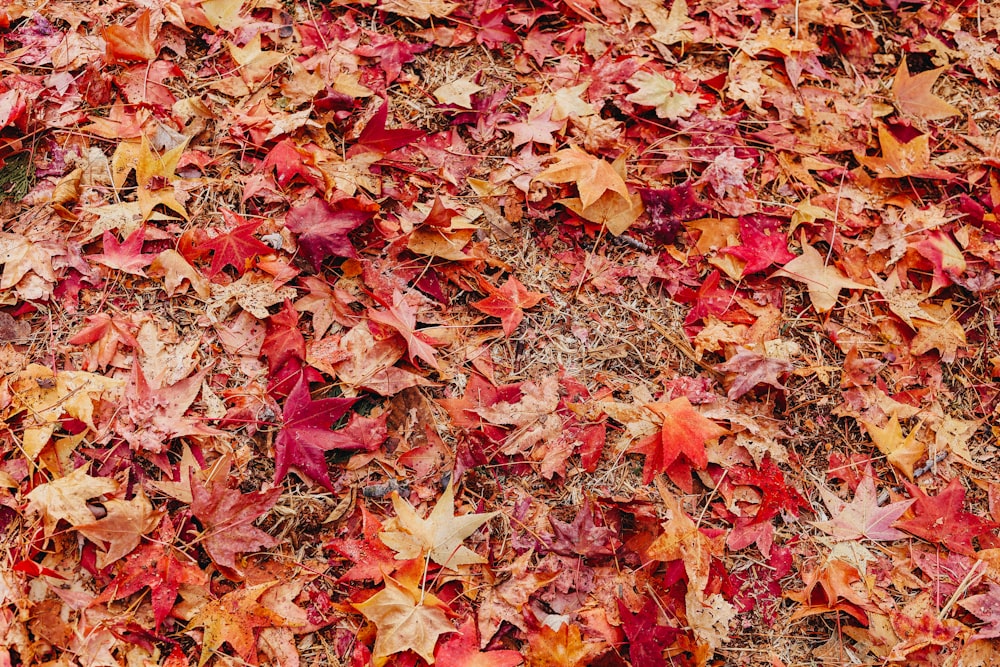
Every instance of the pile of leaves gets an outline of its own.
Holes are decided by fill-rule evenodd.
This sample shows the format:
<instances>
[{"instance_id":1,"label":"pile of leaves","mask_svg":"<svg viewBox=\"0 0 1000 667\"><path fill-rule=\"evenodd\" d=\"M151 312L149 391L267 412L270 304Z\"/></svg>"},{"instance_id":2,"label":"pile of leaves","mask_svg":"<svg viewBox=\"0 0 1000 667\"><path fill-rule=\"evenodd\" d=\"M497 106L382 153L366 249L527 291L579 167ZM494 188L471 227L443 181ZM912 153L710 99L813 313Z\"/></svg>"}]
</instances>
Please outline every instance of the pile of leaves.
<instances>
[{"instance_id":1,"label":"pile of leaves","mask_svg":"<svg viewBox=\"0 0 1000 667\"><path fill-rule=\"evenodd\" d=\"M831 0L479 0L334 0L13 0L0 9L0 412L0 665L367 665L600 666L857 664L976 665L1000 664L1000 491L992 417L1000 405L997 290L1000 265L999 5L971 1Z\"/></svg>"}]
</instances>

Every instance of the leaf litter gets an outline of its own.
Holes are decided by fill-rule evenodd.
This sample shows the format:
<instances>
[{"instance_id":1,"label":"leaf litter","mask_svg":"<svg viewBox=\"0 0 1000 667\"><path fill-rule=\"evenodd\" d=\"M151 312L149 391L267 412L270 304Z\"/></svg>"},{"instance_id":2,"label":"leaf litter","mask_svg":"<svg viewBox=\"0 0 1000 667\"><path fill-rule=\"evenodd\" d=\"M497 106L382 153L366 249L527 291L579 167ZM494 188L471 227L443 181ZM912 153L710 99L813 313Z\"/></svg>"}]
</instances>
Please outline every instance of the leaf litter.
<instances>
[{"instance_id":1,"label":"leaf litter","mask_svg":"<svg viewBox=\"0 0 1000 667\"><path fill-rule=\"evenodd\" d=\"M0 185L0 404L6 424L0 444L0 632L3 664L331 664L634 665L995 664L1000 510L992 416L1000 405L996 316L1000 189L995 118L999 16L992 5L897 2L490 2L298 2L69 0L0 8L0 169L14 185Z\"/></svg>"}]
</instances>

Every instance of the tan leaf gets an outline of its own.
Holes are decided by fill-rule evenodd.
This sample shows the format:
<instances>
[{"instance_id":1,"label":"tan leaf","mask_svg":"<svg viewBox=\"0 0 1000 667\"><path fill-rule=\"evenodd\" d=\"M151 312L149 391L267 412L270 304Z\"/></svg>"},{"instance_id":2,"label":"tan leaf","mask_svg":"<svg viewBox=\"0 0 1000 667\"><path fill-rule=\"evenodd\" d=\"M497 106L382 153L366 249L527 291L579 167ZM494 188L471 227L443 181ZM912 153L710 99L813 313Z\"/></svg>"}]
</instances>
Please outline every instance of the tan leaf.
<instances>
[{"instance_id":1,"label":"tan leaf","mask_svg":"<svg viewBox=\"0 0 1000 667\"><path fill-rule=\"evenodd\" d=\"M95 522L77 526L78 532L98 544L107 543L107 551L99 551L97 555L97 566L101 569L132 552L140 543L142 536L155 529L163 515L163 510L154 511L148 499L140 488L133 500L112 499L102 503L107 513L105 517Z\"/></svg>"},{"instance_id":2,"label":"tan leaf","mask_svg":"<svg viewBox=\"0 0 1000 667\"><path fill-rule=\"evenodd\" d=\"M434 664L434 648L440 635L456 631L443 611L439 608L420 603L411 592L390 578L385 578L385 588L362 603L354 605L362 614L376 625L378 632L373 651L373 657L376 667L386 663L388 656L408 650L412 650L429 664Z\"/></svg>"},{"instance_id":3,"label":"tan leaf","mask_svg":"<svg viewBox=\"0 0 1000 667\"><path fill-rule=\"evenodd\" d=\"M117 483L112 479L100 477L95 478L87 474L85 467L80 467L65 477L39 485L27 494L28 503L27 511L37 513L42 516L45 536L50 536L55 530L57 523L61 520L65 520L74 527L94 522L95 517L87 505L89 499L114 492L117 488Z\"/></svg>"},{"instance_id":4,"label":"tan leaf","mask_svg":"<svg viewBox=\"0 0 1000 667\"><path fill-rule=\"evenodd\" d=\"M495 516L497 512L456 516L453 514L454 498L453 484L449 484L436 505L426 519L420 517L412 505L394 492L392 500L397 516L384 523L385 530L378 534L382 542L397 552L397 559L406 560L426 557L443 566L453 569L470 564L486 562L483 558L461 544L464 540Z\"/></svg>"},{"instance_id":5,"label":"tan leaf","mask_svg":"<svg viewBox=\"0 0 1000 667\"><path fill-rule=\"evenodd\" d=\"M863 423L869 435L876 446L886 457L891 464L902 472L912 481L914 477L914 467L926 454L927 448L925 444L917 440L916 436L919 429L919 424L905 438L897 417L894 413L885 427L880 427L868 422Z\"/></svg>"},{"instance_id":6,"label":"tan leaf","mask_svg":"<svg viewBox=\"0 0 1000 667\"><path fill-rule=\"evenodd\" d=\"M870 287L851 280L837 268L829 263L822 254L803 240L802 245L802 255L785 264L783 268L775 272L772 276L784 276L805 284L814 308L820 313L828 312L835 306L843 289L871 289Z\"/></svg>"}]
</instances>

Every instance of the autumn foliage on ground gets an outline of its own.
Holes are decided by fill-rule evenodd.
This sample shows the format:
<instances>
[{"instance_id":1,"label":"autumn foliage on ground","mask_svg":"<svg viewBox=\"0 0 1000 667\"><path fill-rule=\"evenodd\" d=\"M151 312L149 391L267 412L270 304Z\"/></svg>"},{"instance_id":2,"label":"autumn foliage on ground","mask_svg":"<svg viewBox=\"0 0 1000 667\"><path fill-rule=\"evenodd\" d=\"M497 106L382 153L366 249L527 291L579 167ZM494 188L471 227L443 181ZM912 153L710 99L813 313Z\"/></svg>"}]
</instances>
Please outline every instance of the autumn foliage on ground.
<instances>
[{"instance_id":1,"label":"autumn foliage on ground","mask_svg":"<svg viewBox=\"0 0 1000 667\"><path fill-rule=\"evenodd\" d=\"M0 665L314 665L625 666L888 664L972 666L1000 664L1000 491L992 417L1000 404L997 290L1000 266L999 7L974 1L830 0L551 0L545 1L13 0L0 9L0 411Z\"/></svg>"}]
</instances>

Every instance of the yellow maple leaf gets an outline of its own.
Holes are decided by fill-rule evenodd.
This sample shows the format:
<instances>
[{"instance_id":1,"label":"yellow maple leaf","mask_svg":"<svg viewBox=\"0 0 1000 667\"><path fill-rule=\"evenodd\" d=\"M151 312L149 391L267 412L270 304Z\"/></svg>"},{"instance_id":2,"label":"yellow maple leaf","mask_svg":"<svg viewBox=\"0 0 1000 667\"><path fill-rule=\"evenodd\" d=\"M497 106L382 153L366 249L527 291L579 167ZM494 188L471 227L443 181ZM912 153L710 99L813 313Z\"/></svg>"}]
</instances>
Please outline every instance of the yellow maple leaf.
<instances>
[{"instance_id":1,"label":"yellow maple leaf","mask_svg":"<svg viewBox=\"0 0 1000 667\"><path fill-rule=\"evenodd\" d=\"M890 464L897 468L912 481L914 477L914 467L926 454L926 445L916 439L920 424L905 437L895 412L885 427L880 427L868 422L863 423L870 437L876 446L886 457Z\"/></svg>"},{"instance_id":2,"label":"yellow maple leaf","mask_svg":"<svg viewBox=\"0 0 1000 667\"><path fill-rule=\"evenodd\" d=\"M279 582L272 581L253 586L240 588L204 605L191 620L188 628L203 627L202 650L198 665L202 667L214 653L227 641L242 659L247 660L252 656L256 643L254 628L278 627L287 625L283 617L257 602L259 597Z\"/></svg>"},{"instance_id":3,"label":"yellow maple leaf","mask_svg":"<svg viewBox=\"0 0 1000 667\"><path fill-rule=\"evenodd\" d=\"M663 119L676 120L690 116L696 110L700 100L699 96L686 93L678 90L675 81L666 78L663 74L645 71L639 71L626 82L638 89L626 97L626 100L645 106L654 107L657 117Z\"/></svg>"},{"instance_id":4,"label":"yellow maple leaf","mask_svg":"<svg viewBox=\"0 0 1000 667\"><path fill-rule=\"evenodd\" d=\"M9 386L13 396L11 403L15 413L23 410L27 412L22 442L24 453L29 460L37 458L55 431L63 414L76 418L92 429L96 430L93 420L94 402L102 397L110 398L125 385L124 381L82 371L55 371L37 364L31 364L10 380Z\"/></svg>"},{"instance_id":5,"label":"yellow maple leaf","mask_svg":"<svg viewBox=\"0 0 1000 667\"><path fill-rule=\"evenodd\" d=\"M64 477L37 486L26 496L29 502L27 508L28 513L37 513L42 516L45 537L51 536L59 521L64 520L73 526L77 526L94 522L95 517L86 503L90 499L113 492L119 487L113 479L101 477L92 477L86 473L86 467L81 467Z\"/></svg>"},{"instance_id":6,"label":"yellow maple leaf","mask_svg":"<svg viewBox=\"0 0 1000 667\"><path fill-rule=\"evenodd\" d=\"M453 516L454 496L453 484L449 484L444 493L426 519L420 517L412 505L394 492L392 500L397 516L384 523L385 530L378 535L382 542L397 552L397 559L404 560L426 557L442 566L452 569L465 565L486 562L483 558L462 544L463 540L496 515L497 512Z\"/></svg>"},{"instance_id":7,"label":"yellow maple leaf","mask_svg":"<svg viewBox=\"0 0 1000 667\"><path fill-rule=\"evenodd\" d=\"M134 171L136 176L139 207L143 220L149 219L155 207L161 204L187 218L187 211L176 199L173 182L179 179L174 172L188 141L186 141L160 155L154 152L146 138L142 137L140 142L120 142L111 159L112 180L116 190L121 190L129 174Z\"/></svg>"},{"instance_id":8,"label":"yellow maple leaf","mask_svg":"<svg viewBox=\"0 0 1000 667\"><path fill-rule=\"evenodd\" d=\"M440 634L457 632L440 607L430 605L437 599L432 596L428 599L401 585L391 578L386 577L384 588L364 602L352 605L377 626L378 631L373 651L373 660L376 667L380 667L386 663L390 655L411 650L430 664L434 664L434 649Z\"/></svg>"},{"instance_id":9,"label":"yellow maple leaf","mask_svg":"<svg viewBox=\"0 0 1000 667\"><path fill-rule=\"evenodd\" d=\"M629 193L625 182L610 163L600 158L589 154L576 146L571 146L554 154L556 162L538 174L535 180L553 184L576 183L583 209L593 204L608 190L619 193L622 197L629 198Z\"/></svg>"},{"instance_id":10,"label":"yellow maple leaf","mask_svg":"<svg viewBox=\"0 0 1000 667\"><path fill-rule=\"evenodd\" d=\"M283 53L272 51L263 51L261 47L262 42L259 32L244 47L238 47L231 42L226 42L232 58L240 65L240 75L248 86L252 86L266 79L274 68L288 56Z\"/></svg>"}]
</instances>

